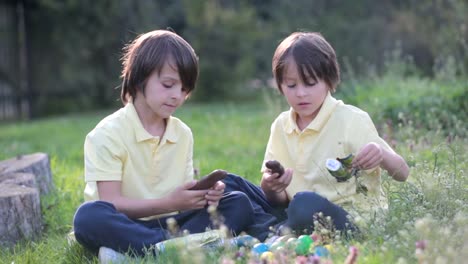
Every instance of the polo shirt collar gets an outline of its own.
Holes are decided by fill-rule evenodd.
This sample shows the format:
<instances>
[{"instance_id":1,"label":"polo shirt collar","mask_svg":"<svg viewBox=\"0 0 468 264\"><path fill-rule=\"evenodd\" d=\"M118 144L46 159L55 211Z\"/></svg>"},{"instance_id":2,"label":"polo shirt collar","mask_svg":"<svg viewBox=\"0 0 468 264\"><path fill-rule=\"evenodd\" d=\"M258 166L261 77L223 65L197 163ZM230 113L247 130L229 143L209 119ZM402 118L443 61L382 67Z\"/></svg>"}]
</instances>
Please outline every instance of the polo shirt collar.
<instances>
[{"instance_id":1,"label":"polo shirt collar","mask_svg":"<svg viewBox=\"0 0 468 264\"><path fill-rule=\"evenodd\" d=\"M330 116L333 112L335 108L339 103L340 101L332 97L329 91L317 115L314 119L304 130L309 130L320 131L328 120ZM297 116L296 112L291 108L289 112L289 117L285 125L285 132L289 134L295 131L299 133L302 131L298 127L296 122Z\"/></svg>"},{"instance_id":2,"label":"polo shirt collar","mask_svg":"<svg viewBox=\"0 0 468 264\"><path fill-rule=\"evenodd\" d=\"M141 142L147 140L153 139L155 137L149 133L143 126L135 108L133 104L129 102L125 107L126 115L134 131L135 138L137 142ZM165 140L169 142L175 143L178 138L177 130L173 121L173 117L168 117L166 125L166 129L162 140Z\"/></svg>"},{"instance_id":3,"label":"polo shirt collar","mask_svg":"<svg viewBox=\"0 0 468 264\"><path fill-rule=\"evenodd\" d=\"M173 143L177 142L178 136L177 130L176 127L174 118L171 116L167 119L166 130L164 134L163 139L163 140L165 139L167 141Z\"/></svg>"}]
</instances>

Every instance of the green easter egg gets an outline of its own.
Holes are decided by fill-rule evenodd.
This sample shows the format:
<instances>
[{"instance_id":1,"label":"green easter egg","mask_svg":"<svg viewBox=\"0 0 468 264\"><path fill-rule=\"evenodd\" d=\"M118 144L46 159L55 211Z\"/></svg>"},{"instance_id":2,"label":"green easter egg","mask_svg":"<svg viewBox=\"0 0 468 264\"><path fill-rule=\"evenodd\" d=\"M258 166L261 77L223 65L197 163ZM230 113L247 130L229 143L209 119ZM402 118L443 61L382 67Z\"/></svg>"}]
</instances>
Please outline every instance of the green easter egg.
<instances>
[{"instance_id":1,"label":"green easter egg","mask_svg":"<svg viewBox=\"0 0 468 264\"><path fill-rule=\"evenodd\" d=\"M300 235L298 239L299 243L304 243L307 247L311 247L309 246L314 242L310 236L308 235Z\"/></svg>"},{"instance_id":2,"label":"green easter egg","mask_svg":"<svg viewBox=\"0 0 468 264\"><path fill-rule=\"evenodd\" d=\"M295 251L297 255L307 255L309 252L310 244L309 244L302 242L298 242L295 248Z\"/></svg>"}]
</instances>

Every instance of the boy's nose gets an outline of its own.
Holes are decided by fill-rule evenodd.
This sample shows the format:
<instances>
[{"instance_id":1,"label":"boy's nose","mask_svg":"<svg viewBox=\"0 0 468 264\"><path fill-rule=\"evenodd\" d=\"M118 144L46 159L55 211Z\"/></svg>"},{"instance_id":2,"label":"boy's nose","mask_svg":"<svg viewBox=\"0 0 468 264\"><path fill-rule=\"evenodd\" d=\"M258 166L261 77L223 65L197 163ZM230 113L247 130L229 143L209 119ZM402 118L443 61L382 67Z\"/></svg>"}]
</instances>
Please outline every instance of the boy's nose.
<instances>
[{"instance_id":1,"label":"boy's nose","mask_svg":"<svg viewBox=\"0 0 468 264\"><path fill-rule=\"evenodd\" d=\"M172 98L177 99L181 98L182 97L184 92L183 93L182 89L174 89L172 94Z\"/></svg>"},{"instance_id":2,"label":"boy's nose","mask_svg":"<svg viewBox=\"0 0 468 264\"><path fill-rule=\"evenodd\" d=\"M303 86L301 85L302 86L298 86L296 90L296 96L301 97L307 94L306 93L306 92Z\"/></svg>"}]
</instances>

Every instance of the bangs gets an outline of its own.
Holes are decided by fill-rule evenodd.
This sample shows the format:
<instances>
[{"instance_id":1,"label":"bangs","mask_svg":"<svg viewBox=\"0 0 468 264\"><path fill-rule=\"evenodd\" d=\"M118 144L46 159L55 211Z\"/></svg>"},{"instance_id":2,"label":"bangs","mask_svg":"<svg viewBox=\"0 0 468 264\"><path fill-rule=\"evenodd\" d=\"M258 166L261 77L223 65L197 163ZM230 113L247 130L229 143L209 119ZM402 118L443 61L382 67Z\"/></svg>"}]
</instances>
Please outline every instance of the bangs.
<instances>
[{"instance_id":1,"label":"bangs","mask_svg":"<svg viewBox=\"0 0 468 264\"><path fill-rule=\"evenodd\" d=\"M183 86L186 91L190 92L194 90L198 76L198 60L193 50L189 46L181 45L181 43L175 41L170 43L172 47L168 52L171 56L175 63L176 69L179 74ZM166 60L168 59L166 55Z\"/></svg>"},{"instance_id":2,"label":"bangs","mask_svg":"<svg viewBox=\"0 0 468 264\"><path fill-rule=\"evenodd\" d=\"M122 58L123 63L122 76L122 83L121 100L125 105L129 98L135 98L137 90L141 91L145 94L144 88L149 77L154 72L160 74L164 64L172 59L175 65L171 65L178 73L182 83L183 89L189 93L194 90L198 76L198 59L192 47L183 38L172 32L164 30L156 30L139 36L130 44L124 48L124 55Z\"/></svg>"},{"instance_id":3,"label":"bangs","mask_svg":"<svg viewBox=\"0 0 468 264\"><path fill-rule=\"evenodd\" d=\"M301 39L296 42L296 45L292 48L291 52L291 56L296 64L302 83L308 83L308 81L311 77L317 83L319 79L323 80L325 75L322 70L324 66L320 64L322 60L320 57L323 56L322 54L313 49L310 49L310 44L305 42L307 41Z\"/></svg>"},{"instance_id":4,"label":"bangs","mask_svg":"<svg viewBox=\"0 0 468 264\"><path fill-rule=\"evenodd\" d=\"M170 56L170 50L166 42L162 41L153 41L150 39L146 39L146 41L142 43L141 47L136 55L135 68L135 73L138 73L138 78L135 78L140 81L139 86L144 87L145 84L150 75L154 72L160 74L163 67L165 63L169 60ZM144 43L149 42L151 43Z\"/></svg>"},{"instance_id":5,"label":"bangs","mask_svg":"<svg viewBox=\"0 0 468 264\"><path fill-rule=\"evenodd\" d=\"M310 32L295 32L282 41L276 50L272 60L272 64L273 74L276 80L277 86L282 94L281 86L286 68L292 63L296 64L300 79L304 83L310 83L310 78L317 82L320 80L324 81L333 93L340 81L340 71L335 52L329 43L318 33Z\"/></svg>"},{"instance_id":6,"label":"bangs","mask_svg":"<svg viewBox=\"0 0 468 264\"><path fill-rule=\"evenodd\" d=\"M181 45L180 42L174 41L170 37L167 41L159 41L158 44L152 45L148 45L150 48L149 55L143 64L143 71L149 75L155 70L159 75L165 63L168 63L174 70L178 72L180 78L184 89L188 92L194 91L198 75L198 62L196 56L194 56L194 52L184 45ZM173 63L169 63L172 59Z\"/></svg>"}]
</instances>

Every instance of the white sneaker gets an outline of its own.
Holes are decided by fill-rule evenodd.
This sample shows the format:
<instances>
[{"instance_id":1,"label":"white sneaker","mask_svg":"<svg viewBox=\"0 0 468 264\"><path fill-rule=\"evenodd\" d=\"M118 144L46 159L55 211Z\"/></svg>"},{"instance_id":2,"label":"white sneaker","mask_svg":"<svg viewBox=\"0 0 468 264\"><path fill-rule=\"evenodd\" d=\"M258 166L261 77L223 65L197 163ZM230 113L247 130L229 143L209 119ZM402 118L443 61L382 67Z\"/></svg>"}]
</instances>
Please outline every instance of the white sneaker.
<instances>
[{"instance_id":1,"label":"white sneaker","mask_svg":"<svg viewBox=\"0 0 468 264\"><path fill-rule=\"evenodd\" d=\"M125 259L125 255L113 250L113 249L105 247L100 247L98 256L99 260L99 263L104 264L113 264L124 263Z\"/></svg>"}]
</instances>

